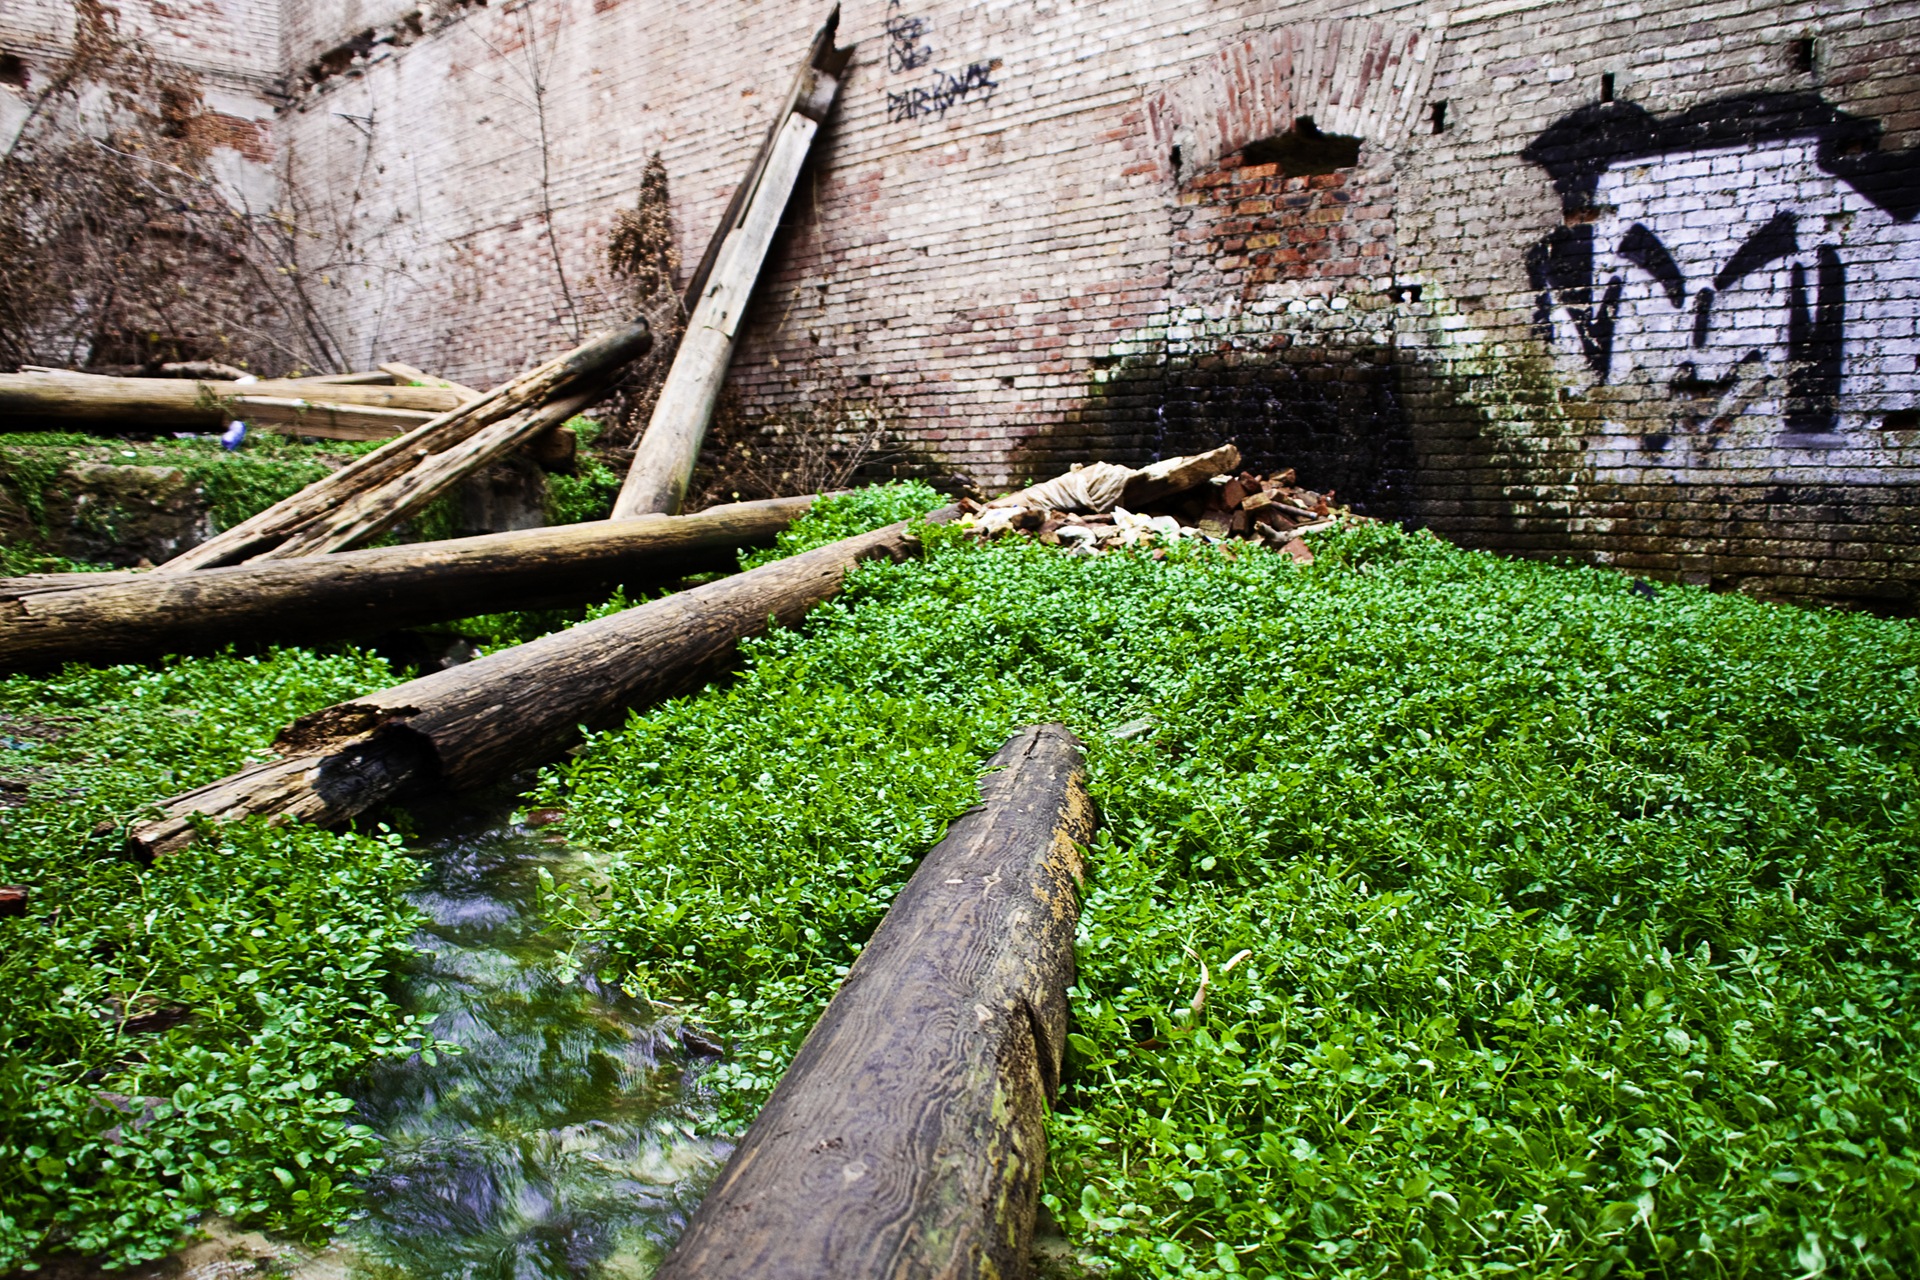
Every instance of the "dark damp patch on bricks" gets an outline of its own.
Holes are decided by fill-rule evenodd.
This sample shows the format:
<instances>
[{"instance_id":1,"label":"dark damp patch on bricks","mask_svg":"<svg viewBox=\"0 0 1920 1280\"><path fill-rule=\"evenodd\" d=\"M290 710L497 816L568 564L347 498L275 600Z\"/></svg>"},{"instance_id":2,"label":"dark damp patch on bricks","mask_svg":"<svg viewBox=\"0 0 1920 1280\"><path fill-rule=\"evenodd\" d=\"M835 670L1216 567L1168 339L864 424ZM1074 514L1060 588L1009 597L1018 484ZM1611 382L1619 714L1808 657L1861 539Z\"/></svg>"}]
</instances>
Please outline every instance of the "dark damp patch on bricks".
<instances>
[{"instance_id":1,"label":"dark damp patch on bricks","mask_svg":"<svg viewBox=\"0 0 1920 1280\"><path fill-rule=\"evenodd\" d=\"M1405 516L1414 456L1391 345L1322 349L1302 345L1267 351L1234 351L1196 358L1128 357L1096 372L1085 400L1060 423L1024 438L1014 451L1014 472L1038 477L1056 473L1073 463L1101 459L1134 464L1201 451L1232 441L1255 472L1295 467L1302 483L1319 490L1335 490L1340 500L1372 515Z\"/></svg>"}]
</instances>

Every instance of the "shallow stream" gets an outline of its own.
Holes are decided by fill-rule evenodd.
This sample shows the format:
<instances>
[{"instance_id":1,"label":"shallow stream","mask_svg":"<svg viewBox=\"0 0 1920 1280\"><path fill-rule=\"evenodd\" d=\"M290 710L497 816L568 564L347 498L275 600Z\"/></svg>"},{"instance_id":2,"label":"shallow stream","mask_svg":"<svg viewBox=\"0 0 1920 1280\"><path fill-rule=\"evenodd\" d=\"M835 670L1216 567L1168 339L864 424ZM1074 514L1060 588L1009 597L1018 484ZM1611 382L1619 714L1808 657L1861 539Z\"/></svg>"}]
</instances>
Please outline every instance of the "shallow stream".
<instances>
[{"instance_id":1,"label":"shallow stream","mask_svg":"<svg viewBox=\"0 0 1920 1280\"><path fill-rule=\"evenodd\" d=\"M363 1121L383 1133L387 1165L367 1187L364 1215L342 1230L348 1272L407 1280L523 1280L645 1277L676 1239L726 1152L725 1143L696 1135L705 1109L694 1082L700 1063L682 1048L672 1020L587 976L577 978L564 936L543 930L536 907L541 869L563 880L580 862L559 836L511 822L510 798L476 810L467 796L463 808L418 807L424 875L412 898L429 918L404 986L409 1009L462 1052L385 1063L364 1080L357 1094Z\"/></svg>"}]
</instances>

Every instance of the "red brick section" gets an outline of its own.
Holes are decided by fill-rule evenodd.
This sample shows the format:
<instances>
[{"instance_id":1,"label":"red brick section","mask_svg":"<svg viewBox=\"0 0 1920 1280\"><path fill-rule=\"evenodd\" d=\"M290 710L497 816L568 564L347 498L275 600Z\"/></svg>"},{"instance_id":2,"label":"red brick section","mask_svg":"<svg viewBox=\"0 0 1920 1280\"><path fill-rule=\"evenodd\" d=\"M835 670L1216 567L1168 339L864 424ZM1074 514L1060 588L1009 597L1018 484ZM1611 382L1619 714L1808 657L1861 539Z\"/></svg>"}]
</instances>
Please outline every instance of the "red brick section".
<instances>
[{"instance_id":1,"label":"red brick section","mask_svg":"<svg viewBox=\"0 0 1920 1280\"><path fill-rule=\"evenodd\" d=\"M1290 178L1274 164L1244 165L1237 155L1183 183L1179 204L1199 210L1200 216L1179 234L1180 256L1192 269L1205 262L1248 301L1260 296L1259 286L1283 280L1382 278L1393 273L1392 182L1384 172L1365 182L1358 168Z\"/></svg>"}]
</instances>

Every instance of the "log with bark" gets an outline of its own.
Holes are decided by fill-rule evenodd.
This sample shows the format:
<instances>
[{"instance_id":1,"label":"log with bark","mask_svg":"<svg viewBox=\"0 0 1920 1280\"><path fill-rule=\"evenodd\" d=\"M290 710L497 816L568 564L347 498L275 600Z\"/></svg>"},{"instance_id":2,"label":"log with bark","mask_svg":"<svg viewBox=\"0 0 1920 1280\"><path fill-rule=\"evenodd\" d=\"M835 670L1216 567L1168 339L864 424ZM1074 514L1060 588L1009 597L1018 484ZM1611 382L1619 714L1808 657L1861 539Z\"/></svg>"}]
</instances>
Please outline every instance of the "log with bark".
<instances>
[{"instance_id":1,"label":"log with bark","mask_svg":"<svg viewBox=\"0 0 1920 1280\"><path fill-rule=\"evenodd\" d=\"M728 369L737 330L785 208L820 127L830 111L853 49L835 47L839 10L837 5L819 31L744 181L740 184L690 285L687 300L691 315L613 511L615 520L653 513L678 513Z\"/></svg>"},{"instance_id":2,"label":"log with bark","mask_svg":"<svg viewBox=\"0 0 1920 1280\"><path fill-rule=\"evenodd\" d=\"M302 555L341 549L399 520L417 505L498 454L461 448L483 432L504 451L565 420L551 416L555 408L589 403L607 390L625 364L649 351L652 337L644 319L599 337L415 428L292 496L160 566L158 573L179 573L254 559L298 538ZM406 483L416 469L430 473L438 487ZM393 388L450 395L445 389Z\"/></svg>"},{"instance_id":3,"label":"log with bark","mask_svg":"<svg viewBox=\"0 0 1920 1280\"><path fill-rule=\"evenodd\" d=\"M280 434L355 441L385 439L400 435L437 416L427 411L392 409L346 404L328 399L242 395L231 398L229 412L251 426Z\"/></svg>"},{"instance_id":4,"label":"log with bark","mask_svg":"<svg viewBox=\"0 0 1920 1280\"><path fill-rule=\"evenodd\" d=\"M303 717L279 735L277 758L162 803L160 816L136 822L127 833L130 850L149 856L182 847L194 837L194 814L219 822L255 816L333 824L343 822L415 784L439 783L456 789L479 785L554 757L575 739L580 726L606 724L624 711L697 688L733 662L739 639L765 631L772 621L789 626L836 592L855 563L877 557L903 558L919 549L907 521L673 595ZM928 519L950 520L957 512L950 507Z\"/></svg>"},{"instance_id":5,"label":"log with bark","mask_svg":"<svg viewBox=\"0 0 1920 1280\"><path fill-rule=\"evenodd\" d=\"M190 574L63 574L0 581L0 670L39 669L65 661L109 662L217 650L229 644L310 643L450 620L485 612L575 605L604 599L615 587L650 588L693 574L734 569L740 549L766 546L813 502L813 498L789 498L718 506L691 516L585 523L212 569Z\"/></svg>"},{"instance_id":6,"label":"log with bark","mask_svg":"<svg viewBox=\"0 0 1920 1280\"><path fill-rule=\"evenodd\" d=\"M290 380L220 381L159 378L130 378L61 373L0 374L0 429L22 429L53 424L98 430L219 431L233 418L245 418L247 414L233 410L234 397L308 398L314 396L317 384ZM444 413L464 403L461 394L446 388L330 384L324 396L329 402L345 405Z\"/></svg>"},{"instance_id":7,"label":"log with bark","mask_svg":"<svg viewBox=\"0 0 1920 1280\"><path fill-rule=\"evenodd\" d=\"M1044 1115L1058 1088L1066 1033L1082 862L1095 822L1076 738L1060 724L1024 729L992 759L979 806L955 821L897 898L657 1274L659 1280L721 1280L747 1276L802 1280L878 1280L899 1276L1026 1276L1044 1161Z\"/></svg>"}]
</instances>

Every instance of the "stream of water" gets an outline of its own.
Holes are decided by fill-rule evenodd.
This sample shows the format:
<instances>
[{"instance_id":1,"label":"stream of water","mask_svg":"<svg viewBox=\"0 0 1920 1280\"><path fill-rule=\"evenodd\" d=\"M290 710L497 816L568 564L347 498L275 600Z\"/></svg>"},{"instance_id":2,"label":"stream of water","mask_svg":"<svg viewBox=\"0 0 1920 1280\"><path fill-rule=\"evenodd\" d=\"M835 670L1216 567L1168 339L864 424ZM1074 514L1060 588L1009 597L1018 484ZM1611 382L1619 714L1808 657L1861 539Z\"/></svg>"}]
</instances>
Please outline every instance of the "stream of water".
<instances>
[{"instance_id":1,"label":"stream of water","mask_svg":"<svg viewBox=\"0 0 1920 1280\"><path fill-rule=\"evenodd\" d=\"M481 811L442 815L418 808L415 816L432 835L420 844L424 875L412 898L429 918L404 987L409 1008L462 1052L385 1063L364 1080L357 1095L363 1119L386 1139L387 1164L368 1186L364 1214L342 1231L349 1271L390 1280L623 1280L648 1276L682 1229L727 1147L696 1132L705 1110L697 1089L698 1060L688 1058L669 1020L558 959L568 940L543 929L535 907L541 868L563 879L578 862L558 836L509 822L508 799Z\"/></svg>"}]
</instances>

